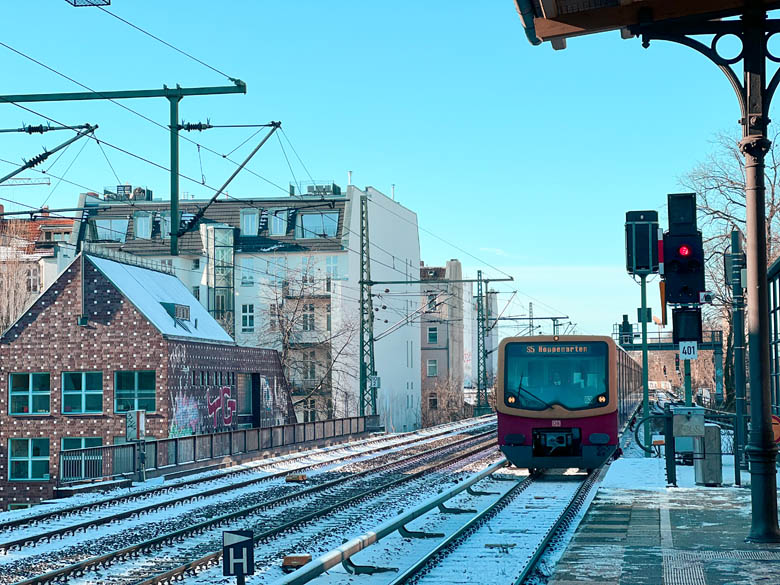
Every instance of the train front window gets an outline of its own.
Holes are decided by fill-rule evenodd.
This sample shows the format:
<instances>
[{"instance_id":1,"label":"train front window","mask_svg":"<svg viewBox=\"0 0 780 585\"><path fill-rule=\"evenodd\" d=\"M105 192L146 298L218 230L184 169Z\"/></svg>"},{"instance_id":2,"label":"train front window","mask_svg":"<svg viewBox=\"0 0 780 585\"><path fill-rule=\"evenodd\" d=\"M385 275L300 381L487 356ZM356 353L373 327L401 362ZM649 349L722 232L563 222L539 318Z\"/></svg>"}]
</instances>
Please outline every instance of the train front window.
<instances>
[{"instance_id":1,"label":"train front window","mask_svg":"<svg viewBox=\"0 0 780 585\"><path fill-rule=\"evenodd\" d=\"M608 363L608 348L606 342L525 343L508 343L505 348L504 371L504 401L507 406L520 409L542 411L557 405L570 410L578 410L603 407L609 402L607 381Z\"/></svg>"}]
</instances>

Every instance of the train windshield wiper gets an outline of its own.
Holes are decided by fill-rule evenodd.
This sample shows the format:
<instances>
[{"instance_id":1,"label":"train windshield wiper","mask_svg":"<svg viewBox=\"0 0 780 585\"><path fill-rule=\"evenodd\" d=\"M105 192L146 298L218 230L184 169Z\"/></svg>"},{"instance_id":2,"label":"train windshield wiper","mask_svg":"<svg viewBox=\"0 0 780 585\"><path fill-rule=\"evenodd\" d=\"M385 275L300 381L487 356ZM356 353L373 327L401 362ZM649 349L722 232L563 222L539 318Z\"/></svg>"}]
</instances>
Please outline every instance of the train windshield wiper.
<instances>
[{"instance_id":1,"label":"train windshield wiper","mask_svg":"<svg viewBox=\"0 0 780 585\"><path fill-rule=\"evenodd\" d=\"M548 408L553 408L553 405L545 401L532 392L524 388L522 384L518 384L518 390L524 392L531 397L544 405Z\"/></svg>"}]
</instances>

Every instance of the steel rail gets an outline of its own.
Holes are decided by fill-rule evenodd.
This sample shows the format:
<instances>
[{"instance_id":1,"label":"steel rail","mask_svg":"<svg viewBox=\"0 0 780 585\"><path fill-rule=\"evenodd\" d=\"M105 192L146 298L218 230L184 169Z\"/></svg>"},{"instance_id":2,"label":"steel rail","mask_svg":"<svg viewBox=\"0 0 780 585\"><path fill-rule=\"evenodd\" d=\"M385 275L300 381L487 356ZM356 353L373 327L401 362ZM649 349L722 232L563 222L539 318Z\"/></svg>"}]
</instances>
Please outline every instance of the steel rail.
<instances>
[{"instance_id":1,"label":"steel rail","mask_svg":"<svg viewBox=\"0 0 780 585\"><path fill-rule=\"evenodd\" d=\"M459 453L448 459L430 465L412 474L401 477L347 498L275 528L263 532L253 537L255 545L260 541L273 537L298 525L323 516L360 500L364 500L377 493L418 478L431 471L451 464L494 447L496 443L492 440L466 452ZM209 554L196 560L145 580L136 583L133 585L157 585L161 583L171 583L181 579L183 575L196 569L206 567L217 564L222 555L222 550Z\"/></svg>"},{"instance_id":2,"label":"steel rail","mask_svg":"<svg viewBox=\"0 0 780 585\"><path fill-rule=\"evenodd\" d=\"M592 472L577 490L554 524L551 527L516 580L514 581L514 585L522 585L536 567L539 561L546 551L552 538L562 530L567 527L579 510L588 494L598 478L602 477L607 467L603 466L596 471Z\"/></svg>"},{"instance_id":3,"label":"steel rail","mask_svg":"<svg viewBox=\"0 0 780 585\"><path fill-rule=\"evenodd\" d=\"M13 540L0 542L0 551L5 553L14 548L65 535L93 526L97 526L138 515L199 499L281 477L286 475L333 464L335 460L302 466L233 484L145 506L103 517ZM264 466L260 465L256 468L229 471L202 478L188 480L169 486L162 487L63 509L26 517L0 524L0 531L38 523L103 509L107 507L166 493L195 485L255 471ZM457 431L459 427L452 428L400 443L396 446L410 445ZM378 447L348 456L343 459L375 453L393 447ZM388 441L388 436L382 438L368 439L357 443L364 445L375 442ZM485 423L462 427L467 430L484 426ZM333 450L338 450L347 444L355 445L356 443L345 443L340 446L334 446ZM291 461L304 458L310 455L303 455L286 460ZM411 435L415 432L409 432L401 435Z\"/></svg>"},{"instance_id":4,"label":"steel rail","mask_svg":"<svg viewBox=\"0 0 780 585\"><path fill-rule=\"evenodd\" d=\"M431 455L470 442L475 442L481 438L494 435L493 430L451 443L445 447L432 449L367 470L361 471L344 478L339 478L289 494L215 517L187 527L163 534L156 537L115 551L92 557L65 567L17 582L15 585L28 585L54 583L72 574L80 575L91 568L105 566L117 559L128 558L141 552L158 547L167 541L178 540L187 535L197 534L231 520L257 512L265 508L270 508L368 475L380 472L394 466L400 467ZM358 498L362 498L395 484L411 480L432 469L467 456L486 447L458 454L454 458L440 462L418 472L361 493L322 510L286 524L281 528L273 529L255 537L255 541L300 523L328 512L333 508L345 505ZM185 570L191 567L192 562L184 566ZM160 581L147 581L151 583Z\"/></svg>"},{"instance_id":5,"label":"steel rail","mask_svg":"<svg viewBox=\"0 0 780 585\"><path fill-rule=\"evenodd\" d=\"M310 562L294 572L275 582L274 585L301 585L310 581L331 568L349 559L354 555L397 531L404 529L406 525L456 496L504 467L507 463L505 458L443 493L428 499L416 508L382 524L374 530L363 534L348 541L341 546ZM527 486L532 482L527 480L521 481L500 498L499 501L523 485ZM474 517L466 525L470 526L477 518L481 517L488 511L486 510ZM426 560L438 551L439 546L435 551L425 556Z\"/></svg>"}]
</instances>

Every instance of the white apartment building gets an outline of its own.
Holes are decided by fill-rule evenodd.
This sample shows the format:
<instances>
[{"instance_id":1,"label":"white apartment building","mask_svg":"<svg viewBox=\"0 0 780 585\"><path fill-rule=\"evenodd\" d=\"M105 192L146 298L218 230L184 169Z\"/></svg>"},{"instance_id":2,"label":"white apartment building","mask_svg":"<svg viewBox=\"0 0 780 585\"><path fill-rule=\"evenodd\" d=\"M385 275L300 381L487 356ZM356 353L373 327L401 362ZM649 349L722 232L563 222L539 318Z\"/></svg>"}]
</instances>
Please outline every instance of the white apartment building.
<instances>
[{"instance_id":1,"label":"white apartment building","mask_svg":"<svg viewBox=\"0 0 780 585\"><path fill-rule=\"evenodd\" d=\"M170 255L171 218L169 201L108 200L93 193L80 195L79 207L90 208L74 226L73 244L143 257L168 267L240 344L278 349L293 392L293 400L299 420L306 421L354 415L359 412L358 356L359 352L360 222L360 196L368 197L371 273L373 281L396 281L417 279L419 263L419 240L416 214L373 188L360 189L350 185L344 192L335 184L310 186L307 193L280 198L219 199L207 208L199 221L179 239L179 256ZM419 285L394 284L374 286L375 363L381 382L377 403L381 423L389 432L420 428L420 391L419 328L403 320L418 307ZM207 200L181 200L182 227L192 220Z\"/></svg>"}]
</instances>

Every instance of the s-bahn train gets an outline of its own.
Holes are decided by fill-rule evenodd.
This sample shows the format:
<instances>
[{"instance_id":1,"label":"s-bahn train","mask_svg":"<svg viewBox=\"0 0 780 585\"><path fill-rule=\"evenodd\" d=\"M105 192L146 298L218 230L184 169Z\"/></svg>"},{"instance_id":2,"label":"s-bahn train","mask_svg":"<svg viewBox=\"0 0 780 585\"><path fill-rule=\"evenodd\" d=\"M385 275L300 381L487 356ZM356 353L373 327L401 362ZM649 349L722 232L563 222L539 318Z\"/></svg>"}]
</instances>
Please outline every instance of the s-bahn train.
<instances>
[{"instance_id":1,"label":"s-bahn train","mask_svg":"<svg viewBox=\"0 0 780 585\"><path fill-rule=\"evenodd\" d=\"M499 348L496 405L498 420L498 444L508 460L517 467L533 469L574 467L591 470L597 467L611 457L618 447L619 433L635 413L642 396L641 367L609 337L595 336L538 336L503 339Z\"/></svg>"}]
</instances>

